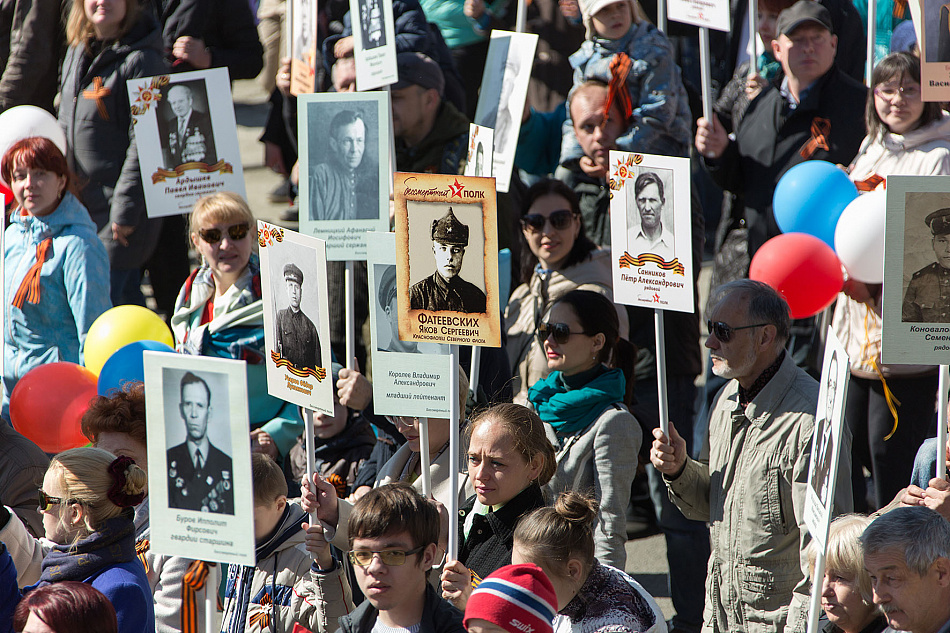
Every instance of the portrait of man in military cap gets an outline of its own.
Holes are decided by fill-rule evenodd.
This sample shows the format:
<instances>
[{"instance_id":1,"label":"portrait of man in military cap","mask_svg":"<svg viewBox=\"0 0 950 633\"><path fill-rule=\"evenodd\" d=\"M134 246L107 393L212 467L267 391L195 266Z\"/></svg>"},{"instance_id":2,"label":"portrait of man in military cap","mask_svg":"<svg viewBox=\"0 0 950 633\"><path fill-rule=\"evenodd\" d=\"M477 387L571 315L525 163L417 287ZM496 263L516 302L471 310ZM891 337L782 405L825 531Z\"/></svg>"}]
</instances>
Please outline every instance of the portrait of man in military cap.
<instances>
[{"instance_id":1,"label":"portrait of man in military cap","mask_svg":"<svg viewBox=\"0 0 950 633\"><path fill-rule=\"evenodd\" d=\"M485 292L475 285L461 278L460 273L466 248L469 243L469 227L458 220L450 205L444 216L432 221L430 233L432 251L434 256L436 271L410 287L410 310L447 311L466 313L486 313L487 300Z\"/></svg>"},{"instance_id":2,"label":"portrait of man in military cap","mask_svg":"<svg viewBox=\"0 0 950 633\"><path fill-rule=\"evenodd\" d=\"M320 338L313 321L303 313L301 306L304 278L303 271L293 262L283 265L283 276L289 306L276 312L275 331L275 350L298 370L323 368Z\"/></svg>"},{"instance_id":3,"label":"portrait of man in military cap","mask_svg":"<svg viewBox=\"0 0 950 633\"><path fill-rule=\"evenodd\" d=\"M391 264L375 264L374 273L377 286L376 295L379 306L386 317L385 319L377 319L377 330L376 334L377 350L381 352L420 353L417 342L404 341L400 340L398 330L398 315L396 281L396 266ZM389 341L383 346L382 342L388 337Z\"/></svg>"},{"instance_id":4,"label":"portrait of man in military cap","mask_svg":"<svg viewBox=\"0 0 950 633\"><path fill-rule=\"evenodd\" d=\"M931 242L936 261L920 269L914 273L904 295L902 310L902 322L950 323L950 208L942 208L930 213L924 220L932 235Z\"/></svg>"}]
</instances>

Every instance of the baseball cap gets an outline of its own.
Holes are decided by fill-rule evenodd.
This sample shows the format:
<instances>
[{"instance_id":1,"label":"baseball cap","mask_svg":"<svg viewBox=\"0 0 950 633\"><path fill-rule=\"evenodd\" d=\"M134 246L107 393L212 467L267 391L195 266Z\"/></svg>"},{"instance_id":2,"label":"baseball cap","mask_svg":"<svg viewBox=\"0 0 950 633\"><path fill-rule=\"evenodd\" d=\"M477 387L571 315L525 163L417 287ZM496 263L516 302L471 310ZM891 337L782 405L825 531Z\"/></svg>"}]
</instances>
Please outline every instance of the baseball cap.
<instances>
[{"instance_id":1,"label":"baseball cap","mask_svg":"<svg viewBox=\"0 0 950 633\"><path fill-rule=\"evenodd\" d=\"M823 27L833 34L834 30L830 13L823 5L812 0L800 0L780 13L776 23L776 33L787 36L800 26L806 23L811 22Z\"/></svg>"}]
</instances>

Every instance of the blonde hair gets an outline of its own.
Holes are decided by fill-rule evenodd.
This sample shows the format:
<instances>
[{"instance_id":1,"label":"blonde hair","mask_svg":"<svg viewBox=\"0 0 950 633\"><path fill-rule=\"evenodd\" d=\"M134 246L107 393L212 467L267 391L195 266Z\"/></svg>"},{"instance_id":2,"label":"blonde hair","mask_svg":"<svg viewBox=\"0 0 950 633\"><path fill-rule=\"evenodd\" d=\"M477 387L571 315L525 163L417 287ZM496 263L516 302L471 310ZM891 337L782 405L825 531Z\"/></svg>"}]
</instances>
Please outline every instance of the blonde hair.
<instances>
[{"instance_id":1,"label":"blonde hair","mask_svg":"<svg viewBox=\"0 0 950 633\"><path fill-rule=\"evenodd\" d=\"M234 192L219 192L198 198L189 217L189 234L197 236L200 225L204 220L213 223L227 224L244 222L248 223L253 234L256 235L256 224L253 214L244 198Z\"/></svg>"},{"instance_id":2,"label":"blonde hair","mask_svg":"<svg viewBox=\"0 0 950 633\"><path fill-rule=\"evenodd\" d=\"M594 543L593 526L598 516L599 506L598 500L575 491L565 491L558 496L553 505L535 509L518 522L513 537L514 542L527 554L529 561L558 573L565 570L570 559L579 559L587 573L594 563Z\"/></svg>"},{"instance_id":3,"label":"blonde hair","mask_svg":"<svg viewBox=\"0 0 950 633\"><path fill-rule=\"evenodd\" d=\"M80 503L84 510L84 520L87 534L79 534L75 540L95 531L107 520L119 515L124 510L108 498L108 492L115 482L113 475L109 473L109 467L117 459L113 454L102 449L90 447L82 447L65 451L54 456L51 461L48 472L59 484L64 501ZM133 463L124 470L125 484L121 492L131 496L144 494L147 483L147 475L143 469ZM60 520L65 523L65 517Z\"/></svg>"},{"instance_id":4,"label":"blonde hair","mask_svg":"<svg viewBox=\"0 0 950 633\"><path fill-rule=\"evenodd\" d=\"M90 41L95 39L95 34L92 24L85 13L84 0L74 0L66 26L67 43L75 47L81 44L87 45ZM126 12L121 22L115 39L120 39L129 32L138 19L141 11L139 0L124 0L126 5Z\"/></svg>"},{"instance_id":5,"label":"blonde hair","mask_svg":"<svg viewBox=\"0 0 950 633\"><path fill-rule=\"evenodd\" d=\"M254 502L255 506L264 506L272 503L282 496L287 498L288 492L288 485L285 477L279 466L267 455L255 452L252 456L252 483Z\"/></svg>"},{"instance_id":6,"label":"blonde hair","mask_svg":"<svg viewBox=\"0 0 950 633\"><path fill-rule=\"evenodd\" d=\"M855 514L846 514L838 517L830 524L825 557L825 573L834 573L852 581L866 604L872 604L872 590L870 578L864 566L864 550L860 538L872 520L867 516ZM813 583L820 583L822 579L813 578L817 556L817 540L812 539L807 548L809 574Z\"/></svg>"}]
</instances>

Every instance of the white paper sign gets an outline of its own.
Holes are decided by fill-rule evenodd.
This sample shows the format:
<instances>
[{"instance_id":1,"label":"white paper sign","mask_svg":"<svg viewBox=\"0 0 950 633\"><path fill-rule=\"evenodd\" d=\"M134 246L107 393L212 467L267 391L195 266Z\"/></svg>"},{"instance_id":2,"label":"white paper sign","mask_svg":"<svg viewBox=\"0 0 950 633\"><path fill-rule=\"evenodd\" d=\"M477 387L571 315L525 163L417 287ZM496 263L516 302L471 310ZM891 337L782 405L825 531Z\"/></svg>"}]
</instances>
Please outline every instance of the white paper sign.
<instances>
[{"instance_id":1,"label":"white paper sign","mask_svg":"<svg viewBox=\"0 0 950 633\"><path fill-rule=\"evenodd\" d=\"M230 191L246 197L244 178L228 72L225 67L199 71L134 79L127 82L148 217L159 217L190 212L198 198L221 191Z\"/></svg>"},{"instance_id":2,"label":"white paper sign","mask_svg":"<svg viewBox=\"0 0 950 633\"><path fill-rule=\"evenodd\" d=\"M614 302L649 308L693 312L692 232L689 159L665 156L610 151L610 203Z\"/></svg>"},{"instance_id":3,"label":"white paper sign","mask_svg":"<svg viewBox=\"0 0 950 633\"><path fill-rule=\"evenodd\" d=\"M731 30L728 0L668 0L668 16L669 20L675 21L727 32Z\"/></svg>"},{"instance_id":4,"label":"white paper sign","mask_svg":"<svg viewBox=\"0 0 950 633\"><path fill-rule=\"evenodd\" d=\"M464 172L465 176L487 177L491 176L493 157L493 145L494 131L490 128L470 123L470 129L466 164Z\"/></svg>"},{"instance_id":5,"label":"white paper sign","mask_svg":"<svg viewBox=\"0 0 950 633\"><path fill-rule=\"evenodd\" d=\"M350 0L349 5L354 44L357 90L362 91L371 90L397 82L398 76L392 0Z\"/></svg>"}]
</instances>

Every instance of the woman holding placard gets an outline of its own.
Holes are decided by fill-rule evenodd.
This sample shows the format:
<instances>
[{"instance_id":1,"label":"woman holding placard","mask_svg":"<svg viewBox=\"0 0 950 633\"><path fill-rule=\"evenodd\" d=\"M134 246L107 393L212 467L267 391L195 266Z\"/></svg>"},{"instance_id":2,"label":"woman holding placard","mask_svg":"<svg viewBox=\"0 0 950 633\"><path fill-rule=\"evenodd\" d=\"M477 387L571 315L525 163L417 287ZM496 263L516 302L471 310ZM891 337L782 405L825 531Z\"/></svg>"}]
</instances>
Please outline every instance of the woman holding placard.
<instances>
[{"instance_id":1,"label":"woman holding placard","mask_svg":"<svg viewBox=\"0 0 950 633\"><path fill-rule=\"evenodd\" d=\"M568 490L592 490L601 504L595 539L597 559L622 569L626 560L626 513L631 487L637 468L637 457L642 440L642 429L627 407L632 398L634 377L633 370L635 353L633 347L619 336L619 325L614 304L601 294L586 290L572 290L558 300L538 328L537 335L544 348L550 374L530 387L528 396L530 403L548 427L548 437L556 437L557 469L547 488L553 495Z\"/></svg>"},{"instance_id":2,"label":"woman holding placard","mask_svg":"<svg viewBox=\"0 0 950 633\"><path fill-rule=\"evenodd\" d=\"M540 320L558 298L574 289L592 290L612 299L612 284L609 251L598 248L586 235L576 194L560 180L546 179L535 184L526 193L522 210L521 285L514 290L506 308L505 319L508 337L507 348L511 367L515 368L513 388L515 403L526 404L529 387L549 373L542 342L535 336ZM615 306L620 336L626 338L628 334L628 316L623 306Z\"/></svg>"},{"instance_id":3,"label":"woman holding placard","mask_svg":"<svg viewBox=\"0 0 950 633\"><path fill-rule=\"evenodd\" d=\"M254 251L256 240L256 222L246 202L236 193L221 192L199 198L189 218L189 231L191 242L202 258L202 264L186 281L179 294L171 321L177 349L180 353L246 360L248 376L248 400L254 450L266 453L276 460L290 450L303 430L303 423L295 406L268 395L266 390L264 330L259 258Z\"/></svg>"},{"instance_id":4,"label":"woman holding placard","mask_svg":"<svg viewBox=\"0 0 950 633\"><path fill-rule=\"evenodd\" d=\"M873 279L844 262L851 276L838 298L833 321L835 332L851 357L851 376L845 417L853 435L852 476L855 510L863 512L870 509L866 497L863 469L868 468L874 481L874 498L869 502L878 508L884 507L910 479L914 455L931 428L937 385L936 367L910 365L885 365L881 363L881 325L883 266L882 253L867 253L875 262ZM950 115L943 111L938 103L923 102L921 92L920 59L908 53L898 52L885 57L874 70L866 111L868 134L849 169L850 176L861 192L884 188L884 179L891 175L929 175L950 174ZM836 249L842 251L842 240L861 233L839 222L836 238ZM860 205L876 199L862 196L851 205ZM880 208L880 235L884 232L883 212Z\"/></svg>"}]
</instances>

